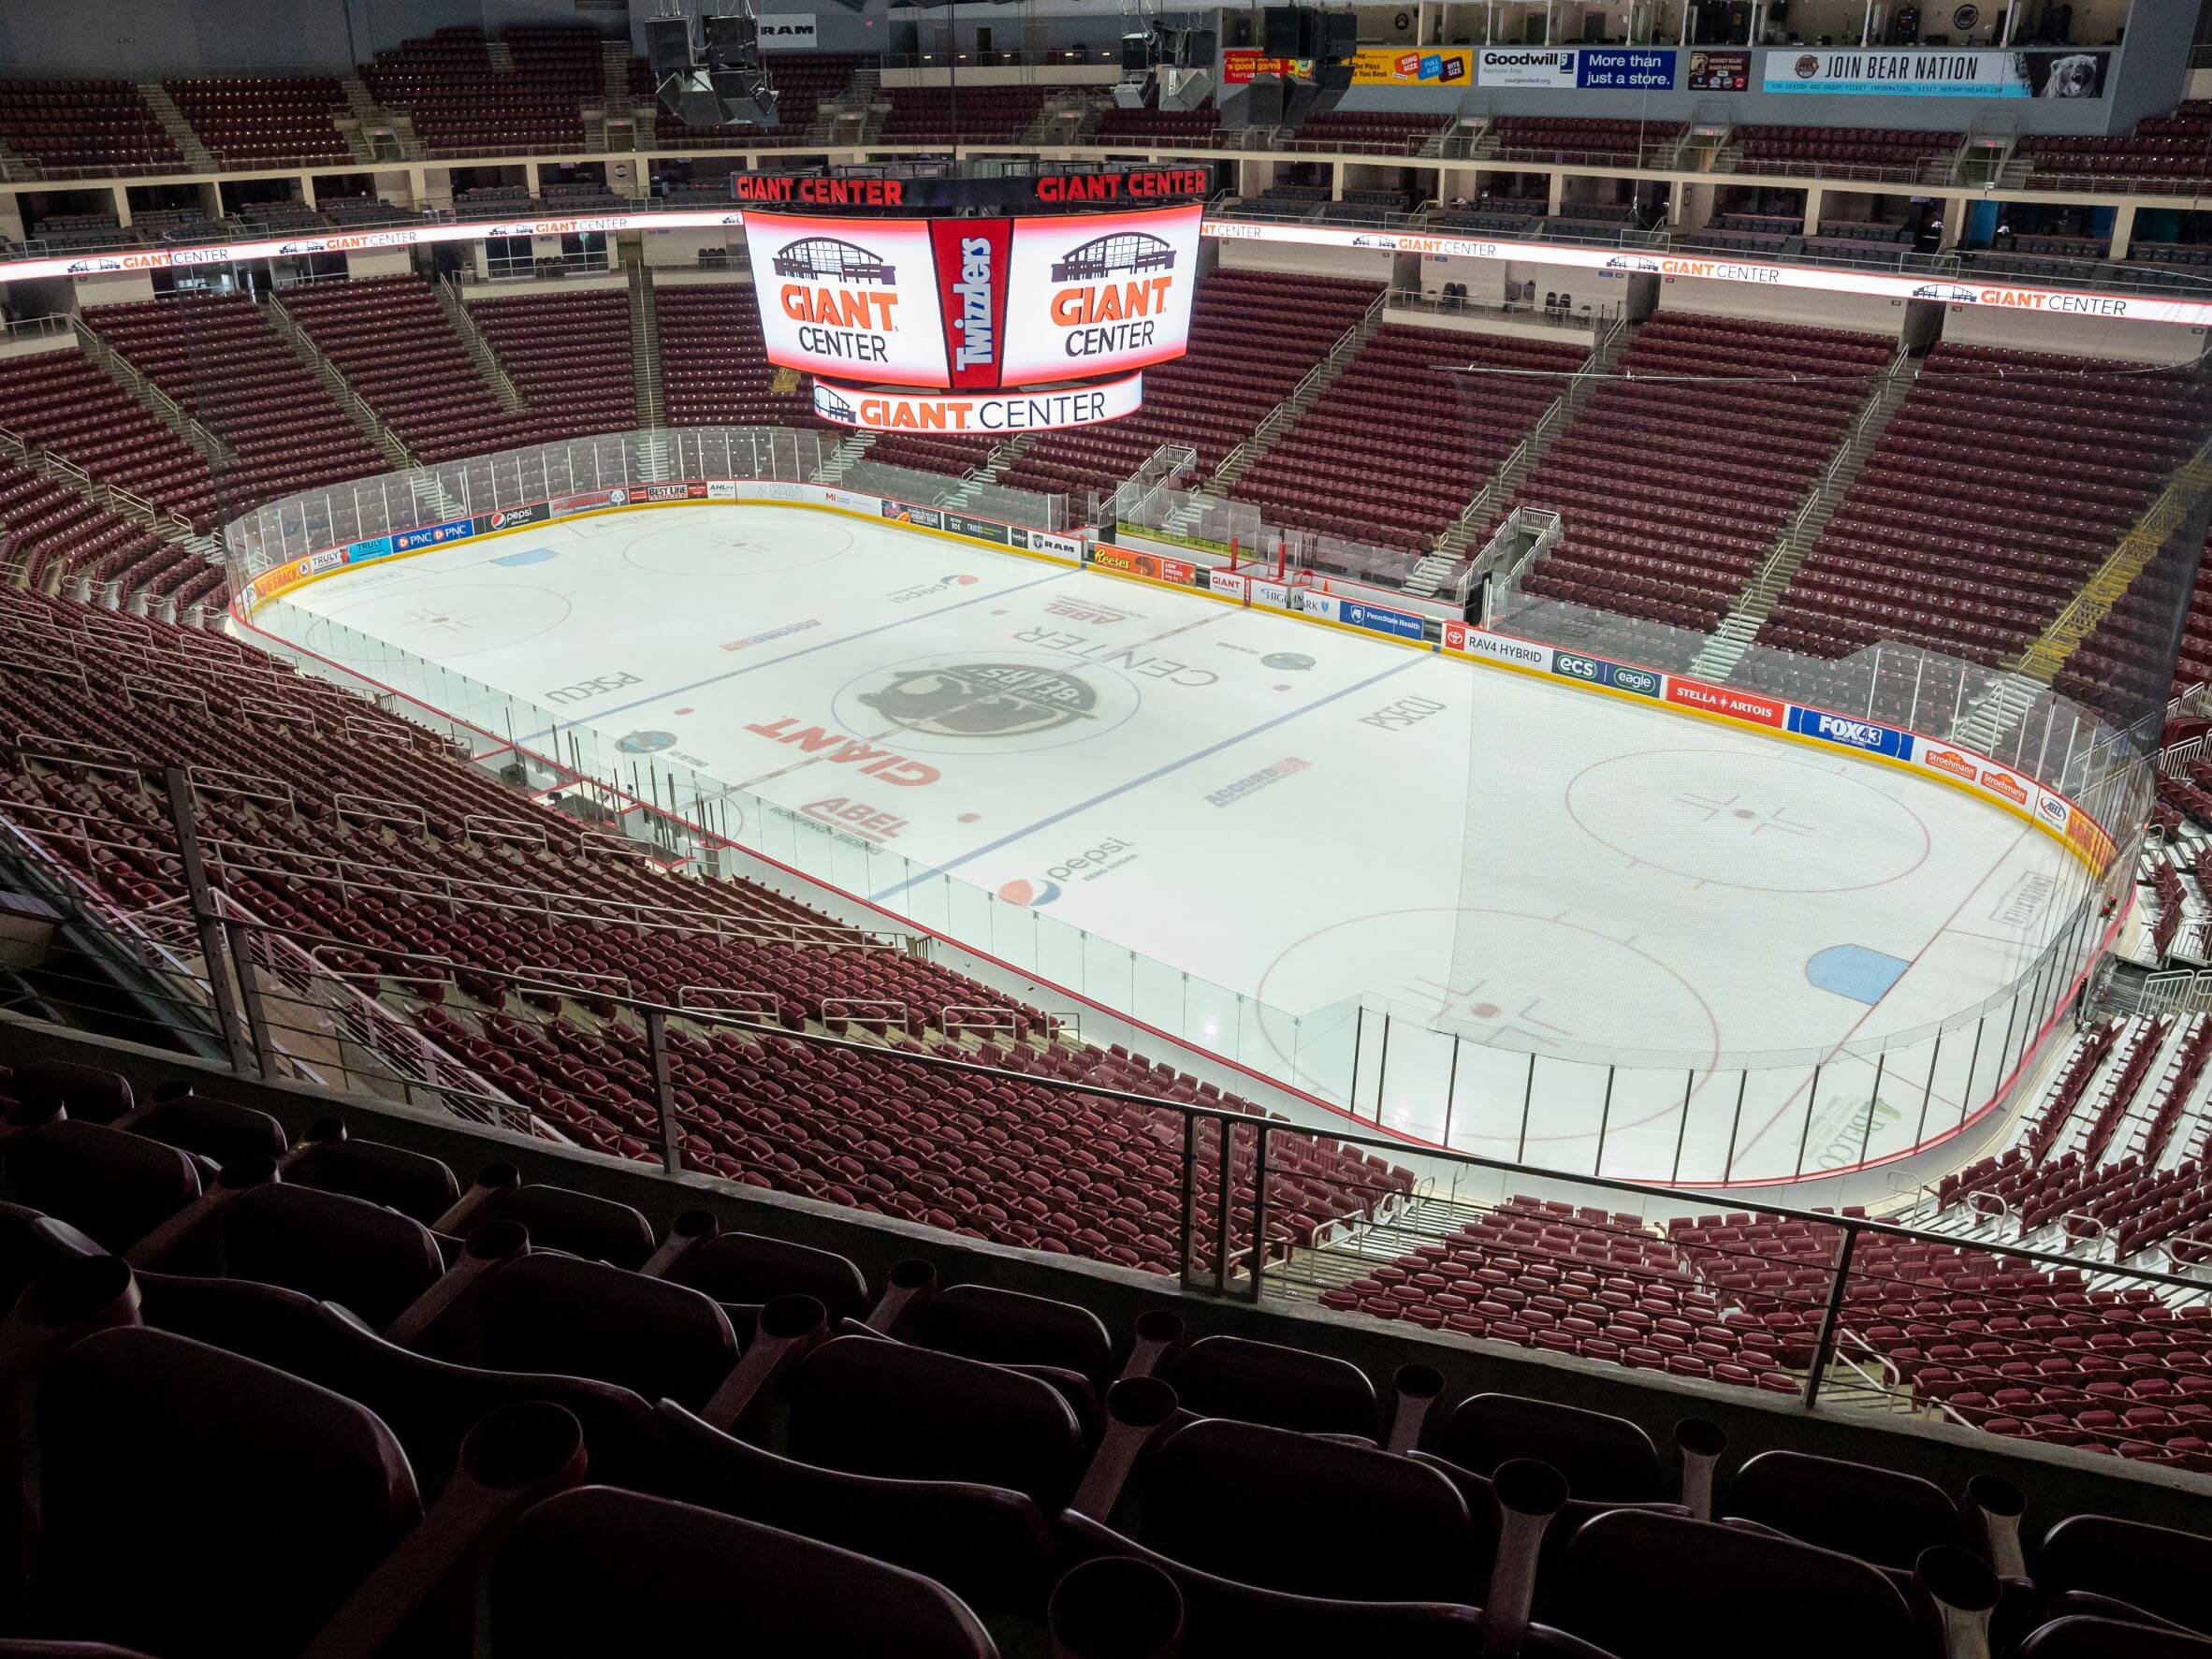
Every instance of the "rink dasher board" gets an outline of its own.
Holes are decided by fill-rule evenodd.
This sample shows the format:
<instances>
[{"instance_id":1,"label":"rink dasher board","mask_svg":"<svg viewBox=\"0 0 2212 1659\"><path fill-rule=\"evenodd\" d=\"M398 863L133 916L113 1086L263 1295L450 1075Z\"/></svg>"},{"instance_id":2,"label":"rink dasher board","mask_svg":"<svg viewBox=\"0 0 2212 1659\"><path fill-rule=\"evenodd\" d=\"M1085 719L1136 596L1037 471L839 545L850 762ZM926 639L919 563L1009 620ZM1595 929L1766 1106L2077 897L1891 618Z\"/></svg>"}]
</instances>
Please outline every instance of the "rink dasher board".
<instances>
[{"instance_id":1,"label":"rink dasher board","mask_svg":"<svg viewBox=\"0 0 2212 1659\"><path fill-rule=\"evenodd\" d=\"M1513 673L1895 767L1957 788L2046 834L2098 877L2105 873L2116 850L2116 838L2077 803L1978 751L1898 727L1655 669L1564 651L1543 643L1463 622L1444 622L1440 643L1342 619L1346 608L1404 619L1412 614L1226 571L1222 591L1213 586L1216 567L1149 553L1132 556L1113 547L1105 559L1092 535L1049 531L947 508L910 503L824 485L770 480L674 480L590 489L312 551L259 573L231 607L233 618L249 628L261 604L306 586L371 564L584 517L666 507L765 505L817 510L1207 599L1240 608L1261 608L1360 637ZM954 525L1005 534L972 533Z\"/></svg>"}]
</instances>

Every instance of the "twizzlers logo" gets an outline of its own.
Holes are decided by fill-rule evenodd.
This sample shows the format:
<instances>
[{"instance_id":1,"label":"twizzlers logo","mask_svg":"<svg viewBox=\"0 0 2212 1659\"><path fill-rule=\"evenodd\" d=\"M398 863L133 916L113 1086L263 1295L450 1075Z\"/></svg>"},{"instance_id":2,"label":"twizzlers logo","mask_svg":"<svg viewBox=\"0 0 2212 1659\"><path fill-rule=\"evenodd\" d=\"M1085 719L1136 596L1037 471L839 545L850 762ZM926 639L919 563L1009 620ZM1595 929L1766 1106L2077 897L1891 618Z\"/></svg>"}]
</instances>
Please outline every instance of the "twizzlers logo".
<instances>
[{"instance_id":1,"label":"twizzlers logo","mask_svg":"<svg viewBox=\"0 0 2212 1659\"><path fill-rule=\"evenodd\" d=\"M956 388L995 388L1000 384L1008 262L1010 257L1011 221L1004 219L933 221L929 229L939 284L951 383Z\"/></svg>"}]
</instances>

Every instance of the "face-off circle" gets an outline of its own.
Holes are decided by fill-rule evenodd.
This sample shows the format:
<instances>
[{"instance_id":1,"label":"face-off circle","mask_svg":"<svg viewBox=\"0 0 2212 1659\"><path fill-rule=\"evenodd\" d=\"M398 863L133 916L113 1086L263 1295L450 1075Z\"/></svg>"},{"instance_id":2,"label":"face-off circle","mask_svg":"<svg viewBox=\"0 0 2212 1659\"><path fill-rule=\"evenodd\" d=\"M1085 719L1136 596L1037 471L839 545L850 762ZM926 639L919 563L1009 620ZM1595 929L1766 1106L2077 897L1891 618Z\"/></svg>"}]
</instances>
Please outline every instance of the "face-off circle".
<instances>
[{"instance_id":1,"label":"face-off circle","mask_svg":"<svg viewBox=\"0 0 2212 1659\"><path fill-rule=\"evenodd\" d=\"M433 575L333 605L309 628L302 642L317 652L343 659L347 645L338 629L353 630L378 638L404 638L415 648L440 662L519 646L560 628L571 618L573 607L568 597L546 588L444 580Z\"/></svg>"},{"instance_id":2,"label":"face-off circle","mask_svg":"<svg viewBox=\"0 0 2212 1659\"><path fill-rule=\"evenodd\" d=\"M851 529L821 514L767 510L691 507L665 516L671 521L654 529L643 529L623 547L622 561L643 571L685 576L740 577L797 569L822 563L849 553L855 544Z\"/></svg>"},{"instance_id":3,"label":"face-off circle","mask_svg":"<svg viewBox=\"0 0 2212 1659\"><path fill-rule=\"evenodd\" d=\"M1426 1026L1489 1045L1564 1055L1642 1050L1678 1055L1717 1055L1721 1037L1712 1009L1690 981L1650 951L1570 921L1484 908L1439 907L1372 913L1323 926L1285 949L1262 974L1254 996L1267 1007L1302 1012L1336 999L1348 964L1367 967L1367 985ZM1601 1006L1591 997L1594 984L1608 988Z\"/></svg>"},{"instance_id":4,"label":"face-off circle","mask_svg":"<svg viewBox=\"0 0 2212 1659\"><path fill-rule=\"evenodd\" d=\"M1721 749L1645 749L1595 763L1571 779L1564 796L1568 814L1594 841L1641 865L1713 886L1768 893L1835 894L1880 886L1910 875L1925 862L1933 844L1926 825L1913 808L1861 774L1862 764Z\"/></svg>"}]
</instances>

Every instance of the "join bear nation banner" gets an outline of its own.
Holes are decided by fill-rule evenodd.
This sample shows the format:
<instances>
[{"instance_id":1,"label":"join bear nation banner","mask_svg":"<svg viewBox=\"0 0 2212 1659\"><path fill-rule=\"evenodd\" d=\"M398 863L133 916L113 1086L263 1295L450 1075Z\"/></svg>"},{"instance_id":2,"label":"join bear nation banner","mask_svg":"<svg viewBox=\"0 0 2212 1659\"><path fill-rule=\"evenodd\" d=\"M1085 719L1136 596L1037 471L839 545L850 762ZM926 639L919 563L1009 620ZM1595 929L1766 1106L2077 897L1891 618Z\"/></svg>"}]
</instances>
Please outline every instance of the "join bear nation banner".
<instances>
[{"instance_id":1,"label":"join bear nation banner","mask_svg":"<svg viewBox=\"0 0 2212 1659\"><path fill-rule=\"evenodd\" d=\"M1769 94L1854 95L2095 99L2103 97L2111 53L2102 51L2037 51L1811 50L1767 51L1764 61L1763 90Z\"/></svg>"}]
</instances>

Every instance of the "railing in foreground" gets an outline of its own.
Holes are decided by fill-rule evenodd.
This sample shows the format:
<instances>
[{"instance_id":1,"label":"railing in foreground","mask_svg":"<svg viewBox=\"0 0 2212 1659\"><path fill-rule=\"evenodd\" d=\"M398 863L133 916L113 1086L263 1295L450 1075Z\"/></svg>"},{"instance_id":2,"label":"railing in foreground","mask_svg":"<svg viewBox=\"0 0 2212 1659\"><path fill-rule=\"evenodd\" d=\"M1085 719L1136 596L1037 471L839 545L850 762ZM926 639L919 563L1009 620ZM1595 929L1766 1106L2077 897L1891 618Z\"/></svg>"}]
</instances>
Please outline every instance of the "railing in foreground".
<instances>
[{"instance_id":1,"label":"railing in foreground","mask_svg":"<svg viewBox=\"0 0 2212 1659\"><path fill-rule=\"evenodd\" d=\"M658 1164L671 1176L727 1175L699 1151L725 1120L768 1149L782 1190L847 1203L815 1170L823 1151L793 1119L749 1115L742 1097L700 1086L694 1063L708 1053L745 1054L768 1035L831 1067L860 1060L900 1071L914 1100L953 1079L1026 1090L1028 1102L985 1127L1034 1131L1062 1106L1095 1110L1098 1101L1152 1115L1154 1157L1139 1174L1115 1164L1118 1207L1098 1211L1080 1194L1064 1201L1089 1254L1126 1257L1196 1293L1252 1302L1302 1300L1447 1332L1793 1395L1806 1407L1906 1409L1926 1419L2026 1432L2013 1409L1925 1370L1891 1310L1954 1295L1971 1298L1984 1329L2004 1331L2008 1360L2059 1358L2059 1340L2041 1337L2035 1317L2064 1307L2146 1348L2192 1329L2212 1288L2201 1272L2102 1266L2000 1240L1599 1178L1567 1178L1518 1162L1441 1152L1408 1160L1387 1141L989 1063L984 1051L948 1038L937 1053L904 1052L870 1036L786 1029L762 1014L661 1003L568 974L504 974L508 1022L589 1021L650 1080L641 1116L605 1156ZM293 1059L297 1051L373 1048L419 1032L400 1010L451 964L424 956L419 982L390 958L366 983L324 965L333 942L248 921L187 862L190 902L162 907L168 930L197 940L203 955L174 982L178 1014L213 1012L238 1075L321 1079ZM578 1142L423 1046L382 1072L386 1099L543 1139ZM914 1168L894 1193L933 1195L882 1208L939 1226L943 1194L975 1180L968 1134L904 1122L884 1128ZM2154 1459L2135 1425L2074 1419L2071 1441ZM1584 1285L1589 1280L1589 1332L1514 1288L1541 1281L1573 1309ZM979 1204L968 1215L1019 1248L1034 1243ZM1410 1165L1410 1182L1375 1160L1378 1153ZM1171 1231L1142 1233L1133 1215ZM172 772L172 802L189 793Z\"/></svg>"}]
</instances>

